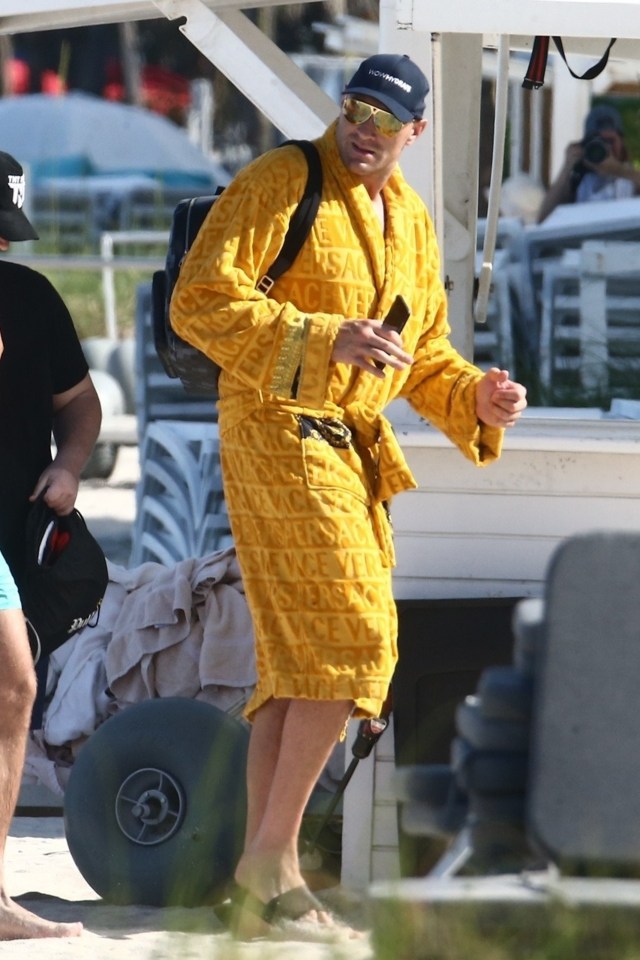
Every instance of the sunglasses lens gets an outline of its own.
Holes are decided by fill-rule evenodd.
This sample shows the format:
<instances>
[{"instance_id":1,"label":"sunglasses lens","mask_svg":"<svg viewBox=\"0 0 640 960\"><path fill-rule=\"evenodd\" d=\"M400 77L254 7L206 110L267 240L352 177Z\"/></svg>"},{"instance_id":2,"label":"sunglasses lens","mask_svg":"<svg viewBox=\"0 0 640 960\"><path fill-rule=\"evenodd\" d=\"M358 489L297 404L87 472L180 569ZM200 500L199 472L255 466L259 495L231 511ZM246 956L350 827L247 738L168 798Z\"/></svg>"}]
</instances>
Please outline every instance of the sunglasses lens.
<instances>
[{"instance_id":1,"label":"sunglasses lens","mask_svg":"<svg viewBox=\"0 0 640 960\"><path fill-rule=\"evenodd\" d=\"M379 111L374 116L374 123L377 129L385 136L390 137L397 135L405 124L392 114L385 111Z\"/></svg>"},{"instance_id":2,"label":"sunglasses lens","mask_svg":"<svg viewBox=\"0 0 640 960\"><path fill-rule=\"evenodd\" d=\"M395 136L405 124L389 112L376 108L365 102L352 98L346 98L343 102L343 113L348 122L355 124L365 123L372 115L377 131L388 137Z\"/></svg>"},{"instance_id":3,"label":"sunglasses lens","mask_svg":"<svg viewBox=\"0 0 640 960\"><path fill-rule=\"evenodd\" d=\"M353 98L346 98L343 103L343 113L345 117L350 123L359 124L366 122L371 116L373 111L371 105Z\"/></svg>"}]
</instances>

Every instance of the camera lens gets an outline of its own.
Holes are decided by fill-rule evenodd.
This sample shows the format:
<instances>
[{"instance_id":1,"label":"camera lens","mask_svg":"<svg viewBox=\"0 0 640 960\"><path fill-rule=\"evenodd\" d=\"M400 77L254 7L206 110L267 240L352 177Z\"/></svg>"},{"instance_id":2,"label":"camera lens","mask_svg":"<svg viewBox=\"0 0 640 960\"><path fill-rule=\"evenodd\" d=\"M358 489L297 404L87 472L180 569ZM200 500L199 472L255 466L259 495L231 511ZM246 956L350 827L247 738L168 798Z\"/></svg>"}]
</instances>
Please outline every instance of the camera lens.
<instances>
[{"instance_id":1,"label":"camera lens","mask_svg":"<svg viewBox=\"0 0 640 960\"><path fill-rule=\"evenodd\" d=\"M599 164L609 155L610 151L609 145L605 140L600 137L594 137L583 144L583 156L586 161L593 164Z\"/></svg>"}]
</instances>

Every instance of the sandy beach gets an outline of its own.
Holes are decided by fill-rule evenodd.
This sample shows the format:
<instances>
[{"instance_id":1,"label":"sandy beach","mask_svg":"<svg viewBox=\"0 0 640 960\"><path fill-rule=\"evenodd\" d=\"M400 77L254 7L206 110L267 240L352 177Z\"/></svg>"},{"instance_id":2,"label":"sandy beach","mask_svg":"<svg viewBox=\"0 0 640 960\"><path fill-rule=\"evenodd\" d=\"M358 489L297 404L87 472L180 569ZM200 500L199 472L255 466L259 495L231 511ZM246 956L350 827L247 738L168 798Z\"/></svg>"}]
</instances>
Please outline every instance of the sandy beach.
<instances>
[{"instance_id":1,"label":"sandy beach","mask_svg":"<svg viewBox=\"0 0 640 960\"><path fill-rule=\"evenodd\" d=\"M83 922L85 929L81 937L58 940L14 941L1 944L2 958L34 957L34 952L44 960L69 960L91 956L97 960L157 960L180 958L184 960L240 960L252 958L270 960L373 960L368 939L337 945L317 944L298 941L234 943L210 909L158 908L139 906L114 906L103 902L84 881L67 849L62 817L14 817L8 841L6 862L9 892L23 906L51 920Z\"/></svg>"}]
</instances>

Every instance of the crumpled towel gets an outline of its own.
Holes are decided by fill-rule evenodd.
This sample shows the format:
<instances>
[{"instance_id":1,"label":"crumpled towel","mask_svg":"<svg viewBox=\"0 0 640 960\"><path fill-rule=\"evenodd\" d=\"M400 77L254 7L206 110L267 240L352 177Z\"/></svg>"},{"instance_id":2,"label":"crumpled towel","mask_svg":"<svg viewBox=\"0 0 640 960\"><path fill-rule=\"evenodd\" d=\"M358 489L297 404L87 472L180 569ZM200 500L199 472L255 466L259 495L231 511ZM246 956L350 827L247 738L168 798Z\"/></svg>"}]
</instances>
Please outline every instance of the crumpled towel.
<instances>
[{"instance_id":1,"label":"crumpled towel","mask_svg":"<svg viewBox=\"0 0 640 960\"><path fill-rule=\"evenodd\" d=\"M106 652L105 666L109 686L119 704L136 703L152 697L182 696L200 699L203 688L215 686L250 689L256 681L252 623L243 590L241 577L234 548L199 558L183 560L170 569L160 564L143 564L152 568L125 597L113 628L112 638Z\"/></svg>"},{"instance_id":2,"label":"crumpled towel","mask_svg":"<svg viewBox=\"0 0 640 960\"><path fill-rule=\"evenodd\" d=\"M61 746L84 736L88 736L113 712L112 699L109 694L104 663L107 647L111 640L112 630L126 595L126 588L114 580L118 568L108 563L109 578L96 626L86 626L51 654L47 675L46 704L43 713L43 731L46 742L51 745Z\"/></svg>"},{"instance_id":3,"label":"crumpled towel","mask_svg":"<svg viewBox=\"0 0 640 960\"><path fill-rule=\"evenodd\" d=\"M112 699L109 695L104 663L109 634L97 633L85 628L70 641L71 648L65 664L59 676L55 691L43 715L43 732L47 744L61 746L83 736L89 736L111 713Z\"/></svg>"},{"instance_id":4,"label":"crumpled towel","mask_svg":"<svg viewBox=\"0 0 640 960\"><path fill-rule=\"evenodd\" d=\"M30 731L27 742L25 760L22 775L22 784L36 784L46 786L56 797L62 797L64 793L63 785L58 775L58 771L55 762L48 757L43 731Z\"/></svg>"}]
</instances>

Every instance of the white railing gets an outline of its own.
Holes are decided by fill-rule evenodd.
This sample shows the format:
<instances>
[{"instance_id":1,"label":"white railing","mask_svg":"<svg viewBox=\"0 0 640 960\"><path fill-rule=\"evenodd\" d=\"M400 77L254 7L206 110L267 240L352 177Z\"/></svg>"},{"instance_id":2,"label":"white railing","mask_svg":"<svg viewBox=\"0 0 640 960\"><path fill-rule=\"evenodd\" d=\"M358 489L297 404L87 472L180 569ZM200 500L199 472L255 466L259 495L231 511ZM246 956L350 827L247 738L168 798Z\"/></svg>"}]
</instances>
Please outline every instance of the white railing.
<instances>
[{"instance_id":1,"label":"white railing","mask_svg":"<svg viewBox=\"0 0 640 960\"><path fill-rule=\"evenodd\" d=\"M114 255L114 249L117 245L142 244L156 245L162 243L166 246L169 238L169 231L134 230L130 231L107 231L101 233L100 244L100 254L102 262L102 282L105 313L105 323L107 336L117 338L117 319L115 285L115 271L118 267L118 259ZM160 269L163 265L163 261L156 261L153 270Z\"/></svg>"},{"instance_id":2,"label":"white railing","mask_svg":"<svg viewBox=\"0 0 640 960\"><path fill-rule=\"evenodd\" d=\"M100 255L54 254L21 254L13 249L5 255L6 259L38 269L61 270L99 270L102 275L102 288L104 305L105 333L110 338L117 339L117 314L115 288L115 270L142 270L151 273L164 267L164 256L149 256L115 255L115 247L137 244L155 246L162 244L166 247L169 237L169 230L133 230L131 231L107 231L100 234Z\"/></svg>"}]
</instances>

